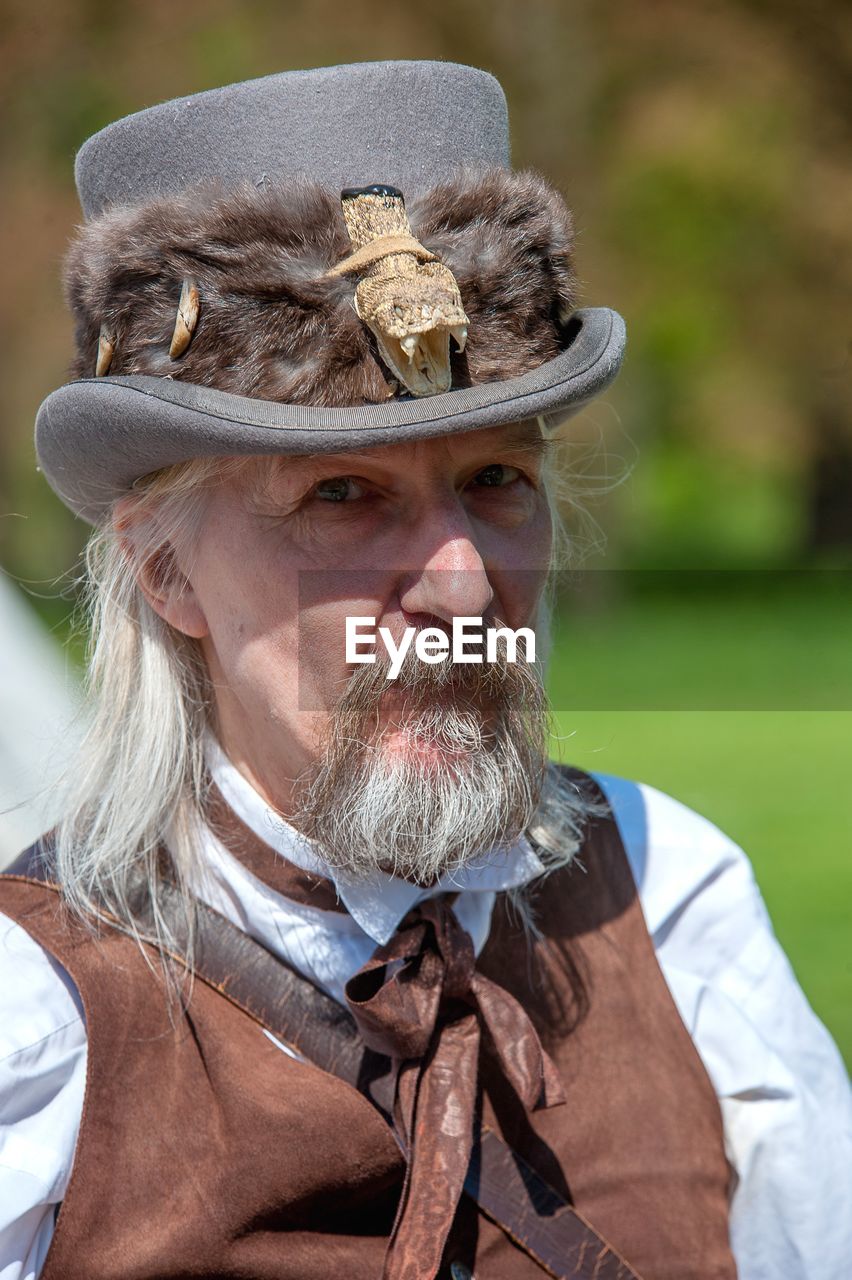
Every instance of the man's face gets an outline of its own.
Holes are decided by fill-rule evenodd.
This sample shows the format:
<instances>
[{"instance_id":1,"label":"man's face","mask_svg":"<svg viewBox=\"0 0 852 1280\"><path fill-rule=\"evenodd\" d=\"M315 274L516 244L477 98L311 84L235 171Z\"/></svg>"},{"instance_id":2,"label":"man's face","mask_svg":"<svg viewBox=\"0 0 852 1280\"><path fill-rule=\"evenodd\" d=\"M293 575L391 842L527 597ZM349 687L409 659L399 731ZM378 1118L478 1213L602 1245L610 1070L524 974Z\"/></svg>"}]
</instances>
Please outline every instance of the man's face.
<instances>
[{"instance_id":1,"label":"man's face","mask_svg":"<svg viewBox=\"0 0 852 1280\"><path fill-rule=\"evenodd\" d=\"M379 669L346 665L346 618L373 617L399 641L405 629L439 625L449 632L455 616L475 616L514 628L533 624L551 553L551 518L542 485L543 442L535 419L475 432L334 455L260 460L242 475L219 485L211 494L191 562L185 568L201 623L196 629L216 690L218 729L224 750L269 801L285 814L294 811L296 781L314 766L327 747L336 712L353 676L375 681ZM382 680L375 709L371 749L384 759L438 772L454 754L445 739L406 733L406 716L418 710L393 681ZM488 723L488 696L464 692L465 709ZM439 702L456 695L433 684L429 696Z\"/></svg>"}]
</instances>

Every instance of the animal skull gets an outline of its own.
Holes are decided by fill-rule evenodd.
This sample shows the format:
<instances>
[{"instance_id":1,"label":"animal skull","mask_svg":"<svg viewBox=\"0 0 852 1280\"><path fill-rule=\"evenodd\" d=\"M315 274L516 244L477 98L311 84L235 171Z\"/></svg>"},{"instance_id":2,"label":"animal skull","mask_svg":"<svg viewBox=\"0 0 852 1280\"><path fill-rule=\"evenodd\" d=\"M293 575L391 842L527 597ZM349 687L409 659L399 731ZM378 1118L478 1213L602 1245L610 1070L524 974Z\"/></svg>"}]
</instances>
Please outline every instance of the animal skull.
<instances>
[{"instance_id":1,"label":"animal skull","mask_svg":"<svg viewBox=\"0 0 852 1280\"><path fill-rule=\"evenodd\" d=\"M342 193L343 213L354 251L350 258L339 264L330 275L357 270L362 275L355 289L355 311L375 336L380 356L402 386L418 398L451 389L450 338L454 339L460 352L465 348L469 323L453 273L413 237L400 190L377 184L369 188L349 189Z\"/></svg>"}]
</instances>

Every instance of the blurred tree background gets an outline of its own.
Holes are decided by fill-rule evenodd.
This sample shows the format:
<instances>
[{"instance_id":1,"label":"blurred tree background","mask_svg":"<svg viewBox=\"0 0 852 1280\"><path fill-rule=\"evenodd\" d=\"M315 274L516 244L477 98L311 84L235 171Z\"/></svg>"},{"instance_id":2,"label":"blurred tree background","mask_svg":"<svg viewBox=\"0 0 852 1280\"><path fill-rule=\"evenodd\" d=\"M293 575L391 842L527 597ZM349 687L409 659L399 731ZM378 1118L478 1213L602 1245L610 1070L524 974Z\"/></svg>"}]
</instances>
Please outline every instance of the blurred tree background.
<instances>
[{"instance_id":1,"label":"blurred tree background","mask_svg":"<svg viewBox=\"0 0 852 1280\"><path fill-rule=\"evenodd\" d=\"M850 166L852 25L842 0L721 0L695 3L574 0L440 0L417 6L358 0L197 0L108 3L104 0L3 0L1 219L5 279L0 305L4 424L0 440L0 562L64 639L74 594L55 579L74 567L86 534L36 474L30 434L38 403L66 377L72 330L61 298L61 261L68 235L80 216L71 174L75 150L89 134L118 117L167 98L285 69L385 58L440 58L482 66L499 77L509 101L514 166L537 168L558 184L574 212L584 304L613 304L628 321L629 352L615 388L567 426L566 464L594 524L584 563L599 586L566 605L553 676L562 754L589 768L628 774L666 789L712 818L747 849L781 938L809 997L852 1062L852 994L849 740L852 718L849 591L837 589L852 561L852 428L848 412L852 358L852 170ZM746 648L759 654L770 676L754 699L736 678ZM598 703L565 684L565 672L597 671ZM665 685L669 672L682 666L712 674L703 684ZM725 650L716 640L732 630L738 639Z\"/></svg>"}]
</instances>

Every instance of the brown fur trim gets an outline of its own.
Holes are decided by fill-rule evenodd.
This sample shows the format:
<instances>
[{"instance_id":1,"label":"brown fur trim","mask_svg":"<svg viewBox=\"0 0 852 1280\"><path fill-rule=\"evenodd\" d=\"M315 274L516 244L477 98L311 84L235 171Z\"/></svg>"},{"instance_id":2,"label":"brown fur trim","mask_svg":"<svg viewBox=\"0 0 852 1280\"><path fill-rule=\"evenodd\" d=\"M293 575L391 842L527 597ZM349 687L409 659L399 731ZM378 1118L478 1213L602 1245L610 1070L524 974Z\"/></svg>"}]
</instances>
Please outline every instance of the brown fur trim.
<instances>
[{"instance_id":1,"label":"brown fur trim","mask_svg":"<svg viewBox=\"0 0 852 1280\"><path fill-rule=\"evenodd\" d=\"M101 324L116 338L110 375L144 374L168 376L262 399L330 407L377 403L391 398L398 390L377 354L374 339L353 309L355 279L318 277L350 252L338 194L305 177L278 184L225 190L209 183L139 206L114 208L80 230L65 261L66 292L75 319L77 351L71 377L93 377ZM558 191L536 172L494 168L460 172L408 204L407 211L414 235L450 268L457 280L470 323L467 351L452 355L453 388L508 378L529 371L557 355L564 345L563 327L576 303L572 217ZM201 314L187 351L175 361L168 357L182 282L188 276L198 284Z\"/></svg>"}]
</instances>

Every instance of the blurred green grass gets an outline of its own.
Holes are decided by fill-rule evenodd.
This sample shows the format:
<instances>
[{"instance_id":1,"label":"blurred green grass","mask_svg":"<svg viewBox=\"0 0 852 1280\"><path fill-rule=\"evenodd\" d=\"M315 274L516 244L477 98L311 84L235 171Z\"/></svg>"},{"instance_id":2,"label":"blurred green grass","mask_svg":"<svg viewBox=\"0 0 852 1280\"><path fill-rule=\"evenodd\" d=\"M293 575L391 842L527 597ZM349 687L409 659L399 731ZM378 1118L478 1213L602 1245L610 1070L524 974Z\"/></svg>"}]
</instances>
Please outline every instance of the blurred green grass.
<instances>
[{"instance_id":1,"label":"blurred green grass","mask_svg":"<svg viewBox=\"0 0 852 1280\"><path fill-rule=\"evenodd\" d=\"M743 847L750 859L780 941L811 1004L833 1035L848 1065L852 1067L852 856L852 750L852 647L849 643L852 605L839 594L815 607L807 592L793 590L764 596L732 603L724 594L714 597L640 596L580 618L562 615L555 626L549 681L555 716L554 756L582 767L632 778L658 787L706 816ZM765 656L753 702L739 661L750 643ZM730 644L719 643L727 628Z\"/></svg>"}]
</instances>

